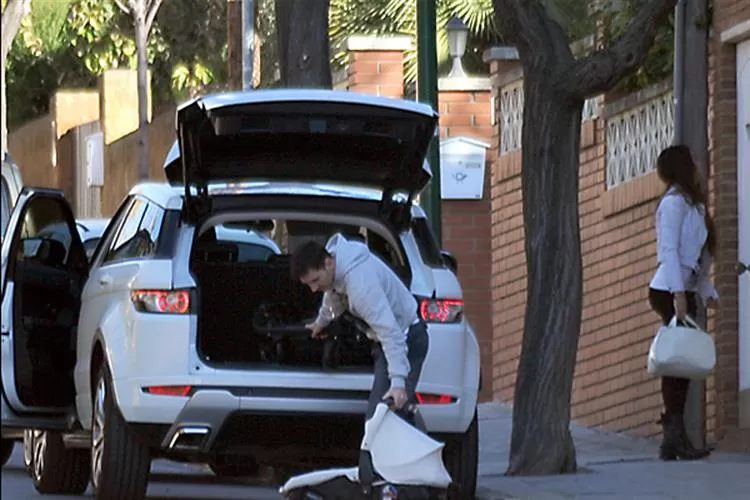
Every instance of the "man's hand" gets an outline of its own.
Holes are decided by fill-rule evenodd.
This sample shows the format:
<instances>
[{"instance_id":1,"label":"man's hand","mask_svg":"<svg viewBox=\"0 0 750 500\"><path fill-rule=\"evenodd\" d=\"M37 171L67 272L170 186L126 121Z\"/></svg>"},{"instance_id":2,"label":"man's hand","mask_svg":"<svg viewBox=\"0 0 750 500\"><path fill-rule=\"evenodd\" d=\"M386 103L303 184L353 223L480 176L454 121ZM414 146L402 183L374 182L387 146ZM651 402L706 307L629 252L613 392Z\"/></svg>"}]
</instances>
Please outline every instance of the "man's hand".
<instances>
[{"instance_id":1,"label":"man's hand","mask_svg":"<svg viewBox=\"0 0 750 500\"><path fill-rule=\"evenodd\" d=\"M678 292L674 294L674 302L675 314L678 320L683 320L687 313L687 300L685 292Z\"/></svg>"},{"instance_id":2,"label":"man's hand","mask_svg":"<svg viewBox=\"0 0 750 500\"><path fill-rule=\"evenodd\" d=\"M392 398L394 402L394 409L400 409L406 404L408 399L407 394L404 388L392 388L383 396L383 400L390 398Z\"/></svg>"},{"instance_id":3,"label":"man's hand","mask_svg":"<svg viewBox=\"0 0 750 500\"><path fill-rule=\"evenodd\" d=\"M305 328L311 331L311 336L314 338L322 338L324 337L321 333L323 329L322 327L317 324L318 323L312 322L314 323L307 324L306 323Z\"/></svg>"}]
</instances>

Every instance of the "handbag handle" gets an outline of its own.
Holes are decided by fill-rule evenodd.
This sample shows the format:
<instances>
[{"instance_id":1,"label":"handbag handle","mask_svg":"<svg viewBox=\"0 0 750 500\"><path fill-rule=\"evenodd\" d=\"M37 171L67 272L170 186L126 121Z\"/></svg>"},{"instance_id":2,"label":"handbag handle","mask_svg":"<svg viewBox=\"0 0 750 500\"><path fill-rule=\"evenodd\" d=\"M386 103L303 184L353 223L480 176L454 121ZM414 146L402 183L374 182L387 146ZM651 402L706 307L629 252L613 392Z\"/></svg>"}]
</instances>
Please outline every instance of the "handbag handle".
<instances>
[{"instance_id":1,"label":"handbag handle","mask_svg":"<svg viewBox=\"0 0 750 500\"><path fill-rule=\"evenodd\" d=\"M703 330L689 315L685 315L681 321L688 325L690 327L699 330ZM677 326L677 322L678 320L676 315L674 315L668 325L669 328L673 328Z\"/></svg>"}]
</instances>

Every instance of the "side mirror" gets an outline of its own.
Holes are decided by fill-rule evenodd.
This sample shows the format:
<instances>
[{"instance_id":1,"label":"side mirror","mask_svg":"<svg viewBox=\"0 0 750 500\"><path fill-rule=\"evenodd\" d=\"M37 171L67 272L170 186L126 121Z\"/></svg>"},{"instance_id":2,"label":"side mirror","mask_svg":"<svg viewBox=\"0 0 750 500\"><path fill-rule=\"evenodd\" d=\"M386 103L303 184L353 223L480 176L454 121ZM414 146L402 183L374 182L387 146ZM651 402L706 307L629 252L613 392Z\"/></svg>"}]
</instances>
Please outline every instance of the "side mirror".
<instances>
[{"instance_id":1,"label":"side mirror","mask_svg":"<svg viewBox=\"0 0 750 500\"><path fill-rule=\"evenodd\" d=\"M447 267L457 275L458 269L458 263L457 259L454 254L449 251L445 250L441 250L440 252L443 260Z\"/></svg>"}]
</instances>

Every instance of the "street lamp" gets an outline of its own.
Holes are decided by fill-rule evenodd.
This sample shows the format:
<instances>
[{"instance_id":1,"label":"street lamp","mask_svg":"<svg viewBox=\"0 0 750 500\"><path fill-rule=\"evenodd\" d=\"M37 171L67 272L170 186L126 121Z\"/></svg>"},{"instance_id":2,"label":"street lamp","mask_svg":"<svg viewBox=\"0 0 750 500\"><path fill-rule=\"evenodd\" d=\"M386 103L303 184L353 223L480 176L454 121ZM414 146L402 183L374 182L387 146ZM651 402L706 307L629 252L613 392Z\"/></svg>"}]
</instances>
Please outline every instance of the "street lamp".
<instances>
[{"instance_id":1,"label":"street lamp","mask_svg":"<svg viewBox=\"0 0 750 500\"><path fill-rule=\"evenodd\" d=\"M467 76L463 68L461 60L465 52L468 32L468 28L464 22L459 18L455 16L446 24L446 29L448 44L448 51L450 56L453 60L452 68L447 78L464 78Z\"/></svg>"}]
</instances>

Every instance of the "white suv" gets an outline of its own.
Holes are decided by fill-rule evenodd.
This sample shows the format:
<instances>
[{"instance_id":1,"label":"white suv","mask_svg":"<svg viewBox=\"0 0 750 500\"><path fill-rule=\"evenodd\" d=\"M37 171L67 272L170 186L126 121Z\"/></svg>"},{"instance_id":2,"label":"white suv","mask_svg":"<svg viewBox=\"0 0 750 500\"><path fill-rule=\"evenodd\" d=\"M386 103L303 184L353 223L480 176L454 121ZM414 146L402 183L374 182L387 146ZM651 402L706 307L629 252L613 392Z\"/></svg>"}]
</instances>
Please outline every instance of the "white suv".
<instances>
[{"instance_id":1,"label":"white suv","mask_svg":"<svg viewBox=\"0 0 750 500\"><path fill-rule=\"evenodd\" d=\"M336 231L362 240L403 278L418 299L420 316L429 324L430 346L417 393L428 431L446 441L445 462L466 498L474 498L477 466L477 397L481 379L477 339L463 312L463 296L451 255L438 249L423 211L412 201L432 177L423 157L436 129L438 115L426 105L347 92L278 90L216 95L193 100L177 109L178 140L164 165L168 183L136 185L111 220L89 266L70 209L59 191L24 189L12 216L2 250L2 418L4 428L35 428L31 473L38 491L49 493L82 493L91 478L96 498L137 500L145 496L151 458L159 457L208 463L219 475L251 475L258 463L290 466L352 463L357 457L372 376L371 344L355 323L343 319L331 325L327 341L312 340L302 326L316 313L322 297L289 278L289 255L299 243L313 237L323 241ZM246 245L262 244L245 236L270 231L278 244L264 252ZM68 234L38 238L45 227L63 220Z\"/></svg>"}]
</instances>

